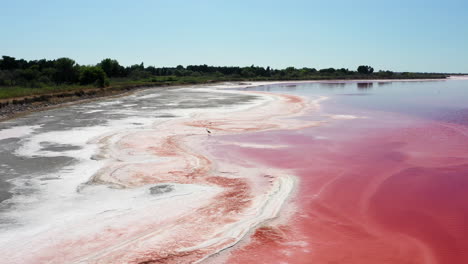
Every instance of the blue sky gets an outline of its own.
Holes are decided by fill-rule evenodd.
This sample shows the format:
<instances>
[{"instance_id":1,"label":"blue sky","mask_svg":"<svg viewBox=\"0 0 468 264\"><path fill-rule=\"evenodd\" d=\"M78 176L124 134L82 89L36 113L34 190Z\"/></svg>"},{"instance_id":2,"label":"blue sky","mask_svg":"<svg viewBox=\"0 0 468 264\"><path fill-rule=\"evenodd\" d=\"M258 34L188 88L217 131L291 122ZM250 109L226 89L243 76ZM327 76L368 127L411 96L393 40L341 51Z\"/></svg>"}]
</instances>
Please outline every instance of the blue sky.
<instances>
[{"instance_id":1,"label":"blue sky","mask_svg":"<svg viewBox=\"0 0 468 264\"><path fill-rule=\"evenodd\" d=\"M468 72L468 0L454 0L437 1L429 0L384 1L354 0L303 1L299 0L249 0L216 1L212 0L140 0L136 1L110 0L77 0L73 1L59 0L0 0L0 54L29 59L71 57L81 64L94 64L106 57L115 58L124 66L143 62L147 65L164 66L198 64L246 66L252 64L277 68L290 66L323 68L330 67L355 69L358 65L367 64L379 69L408 71Z\"/></svg>"}]
</instances>

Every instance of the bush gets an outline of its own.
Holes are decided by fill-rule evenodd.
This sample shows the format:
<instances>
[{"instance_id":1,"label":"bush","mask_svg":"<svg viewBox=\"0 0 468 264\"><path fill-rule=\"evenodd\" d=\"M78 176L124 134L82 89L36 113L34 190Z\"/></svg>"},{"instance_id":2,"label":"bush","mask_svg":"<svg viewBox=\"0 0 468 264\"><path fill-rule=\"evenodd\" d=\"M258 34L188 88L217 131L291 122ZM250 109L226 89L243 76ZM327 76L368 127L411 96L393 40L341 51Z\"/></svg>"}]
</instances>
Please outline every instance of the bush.
<instances>
[{"instance_id":1,"label":"bush","mask_svg":"<svg viewBox=\"0 0 468 264\"><path fill-rule=\"evenodd\" d=\"M150 77L152 76L151 73L143 70L140 70L136 69L131 72L129 76L131 78L129 79L136 80L145 79Z\"/></svg>"},{"instance_id":2,"label":"bush","mask_svg":"<svg viewBox=\"0 0 468 264\"><path fill-rule=\"evenodd\" d=\"M102 69L102 68L95 66L83 66L80 72L80 76L79 80L81 85L91 84L95 84L98 87L104 87L109 85L109 81L106 74Z\"/></svg>"},{"instance_id":3,"label":"bush","mask_svg":"<svg viewBox=\"0 0 468 264\"><path fill-rule=\"evenodd\" d=\"M43 75L38 78L38 82L45 84L50 84L51 82L51 80L49 79L50 78L44 75Z\"/></svg>"}]
</instances>

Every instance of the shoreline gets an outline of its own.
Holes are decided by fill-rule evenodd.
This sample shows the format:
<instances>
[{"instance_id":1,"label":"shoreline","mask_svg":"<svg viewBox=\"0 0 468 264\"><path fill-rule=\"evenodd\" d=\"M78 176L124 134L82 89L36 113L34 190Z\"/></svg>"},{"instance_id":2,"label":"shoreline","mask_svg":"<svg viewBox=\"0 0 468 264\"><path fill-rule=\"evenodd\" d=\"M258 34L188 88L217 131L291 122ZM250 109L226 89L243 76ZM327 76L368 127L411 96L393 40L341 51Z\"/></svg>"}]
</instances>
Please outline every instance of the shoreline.
<instances>
[{"instance_id":1,"label":"shoreline","mask_svg":"<svg viewBox=\"0 0 468 264\"><path fill-rule=\"evenodd\" d=\"M8 243L12 245L21 245L19 241L28 241L28 245L35 246L36 251L25 259L20 246L16 247L18 253L10 256L12 263L22 258L22 263L34 263L39 259L54 263L63 263L64 258L85 260L90 263L112 263L124 259L131 263L157 260L167 264L175 260L196 263L235 245L263 223L275 219L293 191L296 179L287 171L271 169L263 166L251 167L237 161L227 162L210 152L210 147L221 147L229 142L223 141L219 144L217 136L231 135L276 129L293 129L304 126L303 122L296 122L287 118L309 110L307 102L296 96L279 95L259 92L231 91L219 91L223 93L252 94L259 96L258 101L244 106L237 106L216 112L204 109L197 110L186 117L173 119L163 123L150 125L144 129L106 133L95 138L91 143L97 145L99 150L95 155L103 166L89 180L78 188L79 193L92 193L107 186L117 186L122 193L141 192L146 189L164 190L168 185L177 190L182 186L193 186L177 196L169 192L180 206L147 203L144 208L134 207L130 213L117 212L117 218L112 211L77 218L75 223L57 223L52 230L30 236L26 231ZM215 134L207 138L205 130L197 125L212 122L211 129ZM68 235L65 230L81 230L80 234ZM198 202L186 206L188 201L183 199L194 199ZM193 235L187 238L184 230L192 230ZM86 248L76 248L75 243L84 244ZM163 250L156 250L149 245L156 245ZM153 215L154 211L165 212L161 215ZM181 240L186 241L180 245L173 242ZM51 243L50 237L60 238ZM96 235L100 236L100 241L93 240ZM161 200L167 194L158 194ZM195 193L184 198L191 190ZM91 219L94 227L89 229Z\"/></svg>"},{"instance_id":2,"label":"shoreline","mask_svg":"<svg viewBox=\"0 0 468 264\"><path fill-rule=\"evenodd\" d=\"M191 87L196 88L235 89L243 89L255 86L278 84L313 83L335 83L364 82L404 82L435 81L460 80L468 79L468 76L450 76L444 79L345 79L323 80L300 80L256 81L235 81L231 82L227 81L202 83L198 84L189 84L183 85L179 84L173 85L139 85L116 89L101 89L97 88L84 91L82 90L64 92L30 96L19 97L4 99L0 99L0 122L20 117L30 113L39 112L50 109L65 107L69 105L80 104L102 99L125 96L141 90L150 89L166 89L187 88ZM233 84L238 85L233 87Z\"/></svg>"},{"instance_id":3,"label":"shoreline","mask_svg":"<svg viewBox=\"0 0 468 264\"><path fill-rule=\"evenodd\" d=\"M0 100L0 122L20 117L30 113L39 112L51 109L66 107L70 105L81 104L96 101L101 99L114 98L130 95L135 92L147 89L159 88L162 89L174 88L178 86L137 86L135 87L117 90L105 90L93 89L85 92L83 91L70 92L51 94L41 95L26 97L4 99Z\"/></svg>"}]
</instances>

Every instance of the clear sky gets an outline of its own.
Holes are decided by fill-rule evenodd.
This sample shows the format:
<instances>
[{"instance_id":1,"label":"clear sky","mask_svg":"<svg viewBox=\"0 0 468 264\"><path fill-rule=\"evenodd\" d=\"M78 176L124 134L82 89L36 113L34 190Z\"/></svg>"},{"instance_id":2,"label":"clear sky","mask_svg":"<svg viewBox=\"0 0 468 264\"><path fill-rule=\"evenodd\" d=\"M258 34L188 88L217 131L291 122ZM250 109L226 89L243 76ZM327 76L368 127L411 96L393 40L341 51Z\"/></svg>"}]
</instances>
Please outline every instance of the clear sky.
<instances>
[{"instance_id":1,"label":"clear sky","mask_svg":"<svg viewBox=\"0 0 468 264\"><path fill-rule=\"evenodd\" d=\"M0 54L29 59L71 57L81 64L94 64L107 57L115 58L124 66L143 62L147 65L166 66L197 64L246 66L251 64L281 68L286 66L323 68L330 67L355 69L358 65L367 64L377 69L402 71L468 72L468 0L394 0L390 1L350 0L330 0L326 1L302 0L151 0L68 0L0 0Z\"/></svg>"}]
</instances>

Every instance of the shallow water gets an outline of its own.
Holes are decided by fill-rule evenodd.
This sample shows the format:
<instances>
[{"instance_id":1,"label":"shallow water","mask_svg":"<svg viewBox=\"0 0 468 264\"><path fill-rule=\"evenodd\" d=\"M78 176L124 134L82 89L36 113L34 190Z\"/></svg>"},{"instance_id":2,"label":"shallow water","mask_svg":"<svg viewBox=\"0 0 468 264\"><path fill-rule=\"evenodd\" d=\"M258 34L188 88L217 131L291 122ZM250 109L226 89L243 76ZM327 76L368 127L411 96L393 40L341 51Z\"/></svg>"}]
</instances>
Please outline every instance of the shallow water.
<instances>
[{"instance_id":1,"label":"shallow water","mask_svg":"<svg viewBox=\"0 0 468 264\"><path fill-rule=\"evenodd\" d=\"M292 201L297 207L297 212L285 223L273 223L258 229L252 236L250 242L236 249L227 263L354 263L358 264L377 263L468 263L468 121L468 81L451 80L428 82L351 82L269 85L250 89L280 93L296 94L308 97L324 94L329 99L322 102L320 111L309 112L302 120L327 120L322 126L293 131L273 131L247 135L229 136L228 139L243 145L250 143L275 144L288 147L266 149L238 147L230 147L230 155L243 157L275 168L289 169L299 177L298 191ZM335 115L333 122L326 118Z\"/></svg>"}]
</instances>

